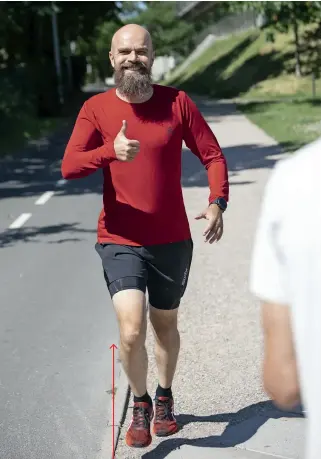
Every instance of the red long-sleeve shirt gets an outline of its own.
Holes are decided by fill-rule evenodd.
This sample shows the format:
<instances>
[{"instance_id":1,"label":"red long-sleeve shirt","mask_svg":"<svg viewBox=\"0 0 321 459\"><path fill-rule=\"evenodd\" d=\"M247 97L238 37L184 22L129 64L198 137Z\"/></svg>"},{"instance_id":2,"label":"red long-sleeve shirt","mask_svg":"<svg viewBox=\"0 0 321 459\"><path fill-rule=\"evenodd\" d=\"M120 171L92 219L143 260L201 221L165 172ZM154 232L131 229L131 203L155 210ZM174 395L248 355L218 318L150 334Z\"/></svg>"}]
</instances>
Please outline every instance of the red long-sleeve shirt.
<instances>
[{"instance_id":1,"label":"red long-sleeve shirt","mask_svg":"<svg viewBox=\"0 0 321 459\"><path fill-rule=\"evenodd\" d=\"M64 155L61 168L64 179L73 179L85 177L102 167L104 176L103 207L99 217L97 233L99 243L114 243L140 246L175 242L190 238L190 230L183 200L181 184L181 160L183 139L187 146L200 160L207 170L210 190L209 202L220 196L228 200L229 187L226 160L214 135L197 108L185 92L169 87L154 85L154 94L150 100L141 104L131 104L121 100L113 89L93 97L86 101L80 111ZM123 119L127 121L126 138L140 141L140 151L133 161L125 162L117 160L114 149L114 140L121 128ZM200 203L201 210L205 203Z\"/></svg>"}]
</instances>

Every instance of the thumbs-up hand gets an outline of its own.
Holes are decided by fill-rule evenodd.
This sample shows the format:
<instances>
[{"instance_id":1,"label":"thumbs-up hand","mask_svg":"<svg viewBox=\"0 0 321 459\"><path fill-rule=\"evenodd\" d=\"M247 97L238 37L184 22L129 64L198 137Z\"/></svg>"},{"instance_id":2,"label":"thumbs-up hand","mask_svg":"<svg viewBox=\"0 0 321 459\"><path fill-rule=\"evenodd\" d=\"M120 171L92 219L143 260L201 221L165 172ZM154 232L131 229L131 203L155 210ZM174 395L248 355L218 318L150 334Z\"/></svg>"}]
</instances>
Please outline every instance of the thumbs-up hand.
<instances>
[{"instance_id":1,"label":"thumbs-up hand","mask_svg":"<svg viewBox=\"0 0 321 459\"><path fill-rule=\"evenodd\" d=\"M128 162L133 160L138 153L140 149L140 145L139 141L135 140L131 140L126 137L127 125L127 121L124 120L121 128L119 132L114 141L114 148L116 155L117 159L121 161L126 161Z\"/></svg>"}]
</instances>

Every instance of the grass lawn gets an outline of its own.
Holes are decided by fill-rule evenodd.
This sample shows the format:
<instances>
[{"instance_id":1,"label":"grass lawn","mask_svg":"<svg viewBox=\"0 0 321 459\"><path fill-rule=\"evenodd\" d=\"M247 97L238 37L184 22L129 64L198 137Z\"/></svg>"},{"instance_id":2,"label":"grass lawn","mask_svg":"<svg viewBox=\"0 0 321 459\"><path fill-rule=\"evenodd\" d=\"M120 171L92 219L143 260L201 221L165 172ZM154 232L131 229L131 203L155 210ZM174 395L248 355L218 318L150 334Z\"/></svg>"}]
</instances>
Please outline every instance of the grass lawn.
<instances>
[{"instance_id":1,"label":"grass lawn","mask_svg":"<svg viewBox=\"0 0 321 459\"><path fill-rule=\"evenodd\" d=\"M321 99L307 100L301 100L277 102L269 101L265 102L261 101L245 103L240 102L237 107L251 120L281 144L288 151L292 151L314 140L321 135Z\"/></svg>"},{"instance_id":2,"label":"grass lawn","mask_svg":"<svg viewBox=\"0 0 321 459\"><path fill-rule=\"evenodd\" d=\"M274 43L267 42L266 37L267 31L252 30L217 41L191 64L188 69L181 71L177 68L165 83L185 90L189 93L205 95L215 99L227 98L236 100L239 109L245 113L251 120L262 128L271 136L288 148L294 149L307 142L312 141L321 135L321 79L316 79L316 97L312 100L312 80L310 75L299 78L294 76L294 49L293 38L291 34L276 33ZM303 71L307 74L308 64L303 53L302 59Z\"/></svg>"}]
</instances>

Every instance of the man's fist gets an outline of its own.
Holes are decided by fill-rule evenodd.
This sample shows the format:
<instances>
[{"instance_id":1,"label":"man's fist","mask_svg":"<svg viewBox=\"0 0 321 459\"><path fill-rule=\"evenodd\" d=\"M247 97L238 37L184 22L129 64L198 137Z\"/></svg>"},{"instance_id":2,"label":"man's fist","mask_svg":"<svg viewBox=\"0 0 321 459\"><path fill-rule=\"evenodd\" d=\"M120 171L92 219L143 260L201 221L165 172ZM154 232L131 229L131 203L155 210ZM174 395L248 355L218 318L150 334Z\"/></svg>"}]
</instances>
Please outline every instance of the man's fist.
<instances>
[{"instance_id":1,"label":"man's fist","mask_svg":"<svg viewBox=\"0 0 321 459\"><path fill-rule=\"evenodd\" d=\"M140 145L139 141L135 140L129 140L126 136L127 125L127 121L124 120L121 128L117 136L114 141L114 148L116 155L117 159L121 161L132 161L138 153L140 149Z\"/></svg>"}]
</instances>

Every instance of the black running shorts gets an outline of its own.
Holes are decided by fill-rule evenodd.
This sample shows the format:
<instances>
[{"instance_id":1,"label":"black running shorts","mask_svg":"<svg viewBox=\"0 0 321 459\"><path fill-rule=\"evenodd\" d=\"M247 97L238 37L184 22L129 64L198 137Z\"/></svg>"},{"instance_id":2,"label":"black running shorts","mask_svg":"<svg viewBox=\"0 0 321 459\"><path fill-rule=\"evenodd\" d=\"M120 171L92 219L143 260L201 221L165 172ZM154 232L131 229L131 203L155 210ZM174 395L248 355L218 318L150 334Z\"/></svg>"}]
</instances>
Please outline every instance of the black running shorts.
<instances>
[{"instance_id":1,"label":"black running shorts","mask_svg":"<svg viewBox=\"0 0 321 459\"><path fill-rule=\"evenodd\" d=\"M148 291L149 302L154 308L169 310L177 308L184 293L187 285L192 258L193 250L193 241L191 239L174 243L140 247L126 245L106 244L96 243L95 248L101 258L104 271L104 275L111 297L116 293L122 290L133 289L137 289L144 292Z\"/></svg>"}]
</instances>

